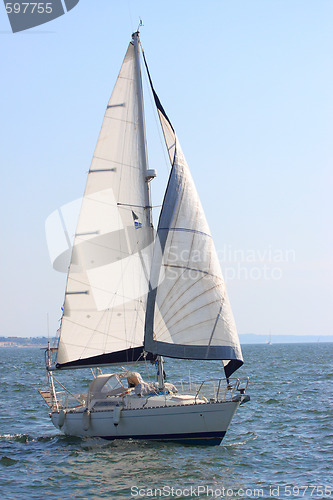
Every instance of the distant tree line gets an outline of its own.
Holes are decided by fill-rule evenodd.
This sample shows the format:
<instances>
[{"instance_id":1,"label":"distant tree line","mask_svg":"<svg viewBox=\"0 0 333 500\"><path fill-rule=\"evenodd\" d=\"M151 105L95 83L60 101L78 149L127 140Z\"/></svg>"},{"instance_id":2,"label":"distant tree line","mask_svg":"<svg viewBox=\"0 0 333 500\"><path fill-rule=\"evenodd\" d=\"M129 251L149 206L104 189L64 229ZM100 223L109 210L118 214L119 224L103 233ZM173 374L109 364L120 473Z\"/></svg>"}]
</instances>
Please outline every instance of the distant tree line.
<instances>
[{"instance_id":1,"label":"distant tree line","mask_svg":"<svg viewBox=\"0 0 333 500\"><path fill-rule=\"evenodd\" d=\"M47 346L48 339L49 340L52 345L54 341L53 337L49 339L45 336L41 337L1 337L0 335L0 343L12 343L17 345L30 346L39 346L43 345Z\"/></svg>"}]
</instances>

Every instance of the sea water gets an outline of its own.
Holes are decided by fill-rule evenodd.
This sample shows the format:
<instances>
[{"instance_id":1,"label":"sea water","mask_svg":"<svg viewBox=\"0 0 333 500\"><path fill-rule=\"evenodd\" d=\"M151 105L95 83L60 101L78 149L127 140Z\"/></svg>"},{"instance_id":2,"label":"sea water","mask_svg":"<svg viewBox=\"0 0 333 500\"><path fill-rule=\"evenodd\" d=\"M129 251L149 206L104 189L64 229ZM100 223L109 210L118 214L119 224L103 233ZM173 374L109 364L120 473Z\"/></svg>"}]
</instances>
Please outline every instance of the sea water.
<instances>
[{"instance_id":1,"label":"sea water","mask_svg":"<svg viewBox=\"0 0 333 500\"><path fill-rule=\"evenodd\" d=\"M237 372L237 376L250 376L248 391L252 400L239 408L221 445L213 447L162 442L136 441L109 441L66 437L53 427L48 414L48 408L38 393L36 388L46 386L43 351L37 348L0 348L0 490L2 499L51 499L74 498L80 499L159 498L303 498L311 499L333 498L333 343L312 344L243 345L245 364ZM192 381L220 376L220 363L167 360L165 367L170 382L191 377ZM86 370L81 376L86 388L90 380ZM66 383L75 378L73 370L65 374Z\"/></svg>"}]
</instances>

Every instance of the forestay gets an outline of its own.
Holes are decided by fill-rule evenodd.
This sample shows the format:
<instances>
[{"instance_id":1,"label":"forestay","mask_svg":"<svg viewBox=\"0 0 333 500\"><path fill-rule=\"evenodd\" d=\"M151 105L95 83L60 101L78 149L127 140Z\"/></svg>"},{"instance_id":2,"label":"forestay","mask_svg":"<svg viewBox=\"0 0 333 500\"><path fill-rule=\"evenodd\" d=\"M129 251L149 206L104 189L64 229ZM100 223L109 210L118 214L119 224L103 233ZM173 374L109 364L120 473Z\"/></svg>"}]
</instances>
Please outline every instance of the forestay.
<instances>
[{"instance_id":1,"label":"forestay","mask_svg":"<svg viewBox=\"0 0 333 500\"><path fill-rule=\"evenodd\" d=\"M153 234L149 211L149 195L142 149L139 134L138 85L136 74L135 47L130 43L120 72L106 111L89 173L79 218L68 276L57 358L57 367L100 365L107 363L132 361L142 355L147 290L151 260Z\"/></svg>"}]
</instances>

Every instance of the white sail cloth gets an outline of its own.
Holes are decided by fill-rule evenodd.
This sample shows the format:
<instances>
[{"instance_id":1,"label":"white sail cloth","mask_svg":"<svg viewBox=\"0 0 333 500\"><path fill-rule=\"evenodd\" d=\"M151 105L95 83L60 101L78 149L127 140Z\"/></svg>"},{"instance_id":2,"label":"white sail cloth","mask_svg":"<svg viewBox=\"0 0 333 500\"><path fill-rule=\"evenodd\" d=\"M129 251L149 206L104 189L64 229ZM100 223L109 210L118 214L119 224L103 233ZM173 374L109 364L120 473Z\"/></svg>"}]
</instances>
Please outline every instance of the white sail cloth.
<instances>
[{"instance_id":1,"label":"white sail cloth","mask_svg":"<svg viewBox=\"0 0 333 500\"><path fill-rule=\"evenodd\" d=\"M163 129L167 130L166 139L169 151L174 152L174 158L170 155L173 165L162 209L157 233L161 249L154 252L151 275L151 289L148 296L145 336L145 349L156 354L180 358L233 360L226 372L229 374L242 364L242 355L235 324L215 248L199 197L185 159L176 136L172 139L170 123L160 110L160 116ZM161 272L164 276L161 281Z\"/></svg>"},{"instance_id":2,"label":"white sail cloth","mask_svg":"<svg viewBox=\"0 0 333 500\"><path fill-rule=\"evenodd\" d=\"M111 361L127 361L127 350L136 349L143 345L145 310L152 250L153 235L148 208L149 202L148 186L146 180L146 167L143 163L139 132L138 84L136 74L137 70L134 45L130 43L115 86L107 107L89 173L80 213L68 276L57 358L58 366L100 364L110 360L108 353L122 352L120 356L114 355Z\"/></svg>"}]
</instances>

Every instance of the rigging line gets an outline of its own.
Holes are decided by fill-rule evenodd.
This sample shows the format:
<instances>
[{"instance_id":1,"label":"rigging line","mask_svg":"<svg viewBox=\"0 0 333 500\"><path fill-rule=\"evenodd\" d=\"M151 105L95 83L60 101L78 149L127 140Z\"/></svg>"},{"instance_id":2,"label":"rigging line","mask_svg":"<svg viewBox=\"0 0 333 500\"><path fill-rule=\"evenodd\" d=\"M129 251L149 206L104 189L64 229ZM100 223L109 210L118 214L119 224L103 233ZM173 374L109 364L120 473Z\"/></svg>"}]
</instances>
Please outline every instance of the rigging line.
<instances>
[{"instance_id":1,"label":"rigging line","mask_svg":"<svg viewBox=\"0 0 333 500\"><path fill-rule=\"evenodd\" d=\"M119 118L116 118L112 116L106 116L105 114L104 119L105 120L113 120L121 122L132 125L135 129L136 126L136 123L131 121ZM106 109L110 109L110 106L109 108Z\"/></svg>"},{"instance_id":2,"label":"rigging line","mask_svg":"<svg viewBox=\"0 0 333 500\"><path fill-rule=\"evenodd\" d=\"M130 0L128 0L127 4L128 8L129 16L130 17L131 31L132 32L134 31L134 27L133 27L134 25L131 13L130 4Z\"/></svg>"},{"instance_id":3,"label":"rigging line","mask_svg":"<svg viewBox=\"0 0 333 500\"><path fill-rule=\"evenodd\" d=\"M212 236L208 233L203 232L195 229L180 227L181 228L169 227L163 228L159 226L158 231L166 230L167 231L173 231L178 232L176 231L188 232L202 235L208 237L212 239Z\"/></svg>"},{"instance_id":4,"label":"rigging line","mask_svg":"<svg viewBox=\"0 0 333 500\"><path fill-rule=\"evenodd\" d=\"M119 206L121 209L131 211L133 207L136 208L140 208L146 210L148 210L154 208L158 208L162 206L163 205L154 205L148 206L138 205L126 204L118 203L117 206Z\"/></svg>"},{"instance_id":5,"label":"rigging line","mask_svg":"<svg viewBox=\"0 0 333 500\"><path fill-rule=\"evenodd\" d=\"M79 280L72 278L71 277L71 281L75 283L79 283L89 287L92 291L92 295L94 291L94 290L107 293L113 296L120 296L124 298L130 298L115 292L116 291L106 289L99 286L93 285L93 286L89 283L83 282ZM96 310L93 308L89 310ZM66 292L65 292L66 294L68 293Z\"/></svg>"},{"instance_id":6,"label":"rigging line","mask_svg":"<svg viewBox=\"0 0 333 500\"><path fill-rule=\"evenodd\" d=\"M176 225L180 212L182 204L185 194L185 189L183 188L178 192L177 196L171 217L169 219L169 226L171 226L171 222L174 221ZM173 241L173 240L176 236L174 231L171 235L169 248L172 247ZM164 256L164 252L166 245L166 241L164 247L162 250L162 257ZM167 237L166 240L168 240L169 236L170 233L167 233ZM168 186L168 190L170 188L169 184Z\"/></svg>"},{"instance_id":7,"label":"rigging line","mask_svg":"<svg viewBox=\"0 0 333 500\"><path fill-rule=\"evenodd\" d=\"M105 205L109 207L113 207L116 206L112 203L103 201L99 199L97 199L90 195L84 196L84 199L91 201L97 204L97 203L100 204ZM110 188L105 189L99 191L101 192L106 191L109 191Z\"/></svg>"},{"instance_id":8,"label":"rigging line","mask_svg":"<svg viewBox=\"0 0 333 500\"><path fill-rule=\"evenodd\" d=\"M66 320L71 324L79 326L80 328L88 330L92 332L91 335L93 335L97 333L101 335L108 336L108 333L101 330L97 330L97 327L94 329L72 320L67 319ZM83 349L83 353L87 348L88 350L88 346L85 342L85 344L73 343L67 341L65 345L79 347ZM122 341L124 337L118 337L114 335L114 339L117 341Z\"/></svg>"},{"instance_id":9,"label":"rigging line","mask_svg":"<svg viewBox=\"0 0 333 500\"><path fill-rule=\"evenodd\" d=\"M128 105L125 109L124 107L126 120L125 120L125 125L123 133L124 138L125 138L123 142L122 149L120 152L120 162L118 163L124 164L124 154L126 142L126 139L128 135L128 127L129 125L128 121L130 109ZM126 83L126 88L124 94L124 102L130 102L130 97L133 91L133 72L131 76ZM124 168L120 169L118 189L117 195L117 199L119 199L120 191L122 185L123 175ZM122 67L120 71L121 73Z\"/></svg>"},{"instance_id":10,"label":"rigging line","mask_svg":"<svg viewBox=\"0 0 333 500\"><path fill-rule=\"evenodd\" d=\"M139 312L141 311L135 311L137 312L135 316L135 320L134 327L132 333L132 338L129 340L132 342L136 341L135 340L135 334L137 330L140 316Z\"/></svg>"},{"instance_id":11,"label":"rigging line","mask_svg":"<svg viewBox=\"0 0 333 500\"><path fill-rule=\"evenodd\" d=\"M69 236L66 225L61 209L59 209L57 210L60 220L63 230L66 240L69 249L73 248L72 247L71 242Z\"/></svg>"},{"instance_id":12,"label":"rigging line","mask_svg":"<svg viewBox=\"0 0 333 500\"><path fill-rule=\"evenodd\" d=\"M109 162L114 163L123 167L138 168L136 165L126 164L128 163L122 163L121 161L113 160L115 159L104 158L100 156L98 156L94 154L93 159Z\"/></svg>"},{"instance_id":13,"label":"rigging line","mask_svg":"<svg viewBox=\"0 0 333 500\"><path fill-rule=\"evenodd\" d=\"M149 269L147 270L146 264L141 251L140 249L138 252L143 272L145 283L147 287L147 292L145 298L145 309L147 306L147 300L149 285ZM135 328L135 332L138 323L139 317L139 312L136 316ZM143 343L144 341L144 334L145 320L143 323ZM142 313L145 313L144 309ZM142 281L142 277L141 275L141 279Z\"/></svg>"},{"instance_id":14,"label":"rigging line","mask_svg":"<svg viewBox=\"0 0 333 500\"><path fill-rule=\"evenodd\" d=\"M120 165L121 167L125 167L138 169L139 167L136 165L131 165L130 163L126 163L119 161L116 160L112 158L103 158L100 156L93 155L93 160L97 160L104 161L111 163L115 163L116 165ZM115 167L115 170L117 170L117 167ZM88 172L89 174L89 169ZM92 166L92 163L91 164Z\"/></svg>"},{"instance_id":15,"label":"rigging line","mask_svg":"<svg viewBox=\"0 0 333 500\"><path fill-rule=\"evenodd\" d=\"M148 367L148 363L146 357L144 361L146 373L146 377L150 382L151 377L149 373Z\"/></svg>"},{"instance_id":16,"label":"rigging line","mask_svg":"<svg viewBox=\"0 0 333 500\"><path fill-rule=\"evenodd\" d=\"M129 259L122 259L120 263L121 268L122 272L121 273L120 280L118 283L117 290L122 290L122 297L126 297L125 294L125 280L121 278L128 272L128 268L130 265L132 260L131 255ZM127 306L124 300L122 304L121 304L124 322L123 320L125 339L127 341L135 339L136 335L136 330L131 324L131 329L132 330L128 331L128 327L126 319L126 314ZM134 317L137 318L139 313L137 306L138 299L134 299L128 298L135 302L136 306L133 311Z\"/></svg>"},{"instance_id":17,"label":"rigging line","mask_svg":"<svg viewBox=\"0 0 333 500\"><path fill-rule=\"evenodd\" d=\"M192 241L191 244L189 253L188 262L189 264L190 260L190 256L191 256L194 244L195 234L197 234L193 231ZM195 218L195 222L194 226L196 227L198 220L199 209L199 205L197 205Z\"/></svg>"},{"instance_id":18,"label":"rigging line","mask_svg":"<svg viewBox=\"0 0 333 500\"><path fill-rule=\"evenodd\" d=\"M67 389L54 375L53 373L52 375L53 379L67 392L76 400L82 404L83 404L83 400L81 400L78 398Z\"/></svg>"},{"instance_id":19,"label":"rigging line","mask_svg":"<svg viewBox=\"0 0 333 500\"><path fill-rule=\"evenodd\" d=\"M124 133L125 140L123 142L121 153L121 162L124 163L125 151L127 143L126 139L130 133L132 137L131 130L129 127L130 107L128 105L125 109L126 117L126 121ZM125 101L128 102L130 101L130 96L136 93L136 87L134 77L134 73L135 67L133 63L131 67L132 71L131 76L128 83L126 97ZM124 178L125 170L122 168L120 172L118 190L117 195L117 199L120 200L120 192L123 187L124 183ZM125 305L123 300L121 311L122 309L122 329L125 335L125 341L127 341L126 325L125 314ZM117 212L118 220L118 225L120 222L123 224L122 218L119 209ZM123 252L122 242L119 238L118 242L120 251ZM113 307L110 319L110 325L115 311L115 307ZM124 270L123 268L124 264L122 259L120 262L120 266L123 274ZM121 289L120 288L121 283L118 282L115 288L117 291ZM124 283L122 283L122 294L124 297ZM116 298L114 295L114 302Z\"/></svg>"},{"instance_id":20,"label":"rigging line","mask_svg":"<svg viewBox=\"0 0 333 500\"><path fill-rule=\"evenodd\" d=\"M207 348L208 347L212 344L211 343L212 339L215 332L218 321L221 316L222 309L223 305L223 302L221 305L218 313L216 319L211 335L209 340Z\"/></svg>"},{"instance_id":21,"label":"rigging line","mask_svg":"<svg viewBox=\"0 0 333 500\"><path fill-rule=\"evenodd\" d=\"M117 206L122 206L133 207L146 209L153 208L150 206L138 205L132 204L128 204L117 202Z\"/></svg>"},{"instance_id":22,"label":"rigging line","mask_svg":"<svg viewBox=\"0 0 333 500\"><path fill-rule=\"evenodd\" d=\"M171 123L162 105L158 96L155 91L150 74L147 63L142 45L140 39L139 41L140 45L144 62L149 80L150 85L155 101L156 106L160 111L168 122L173 132L175 133L175 132Z\"/></svg>"}]
</instances>

